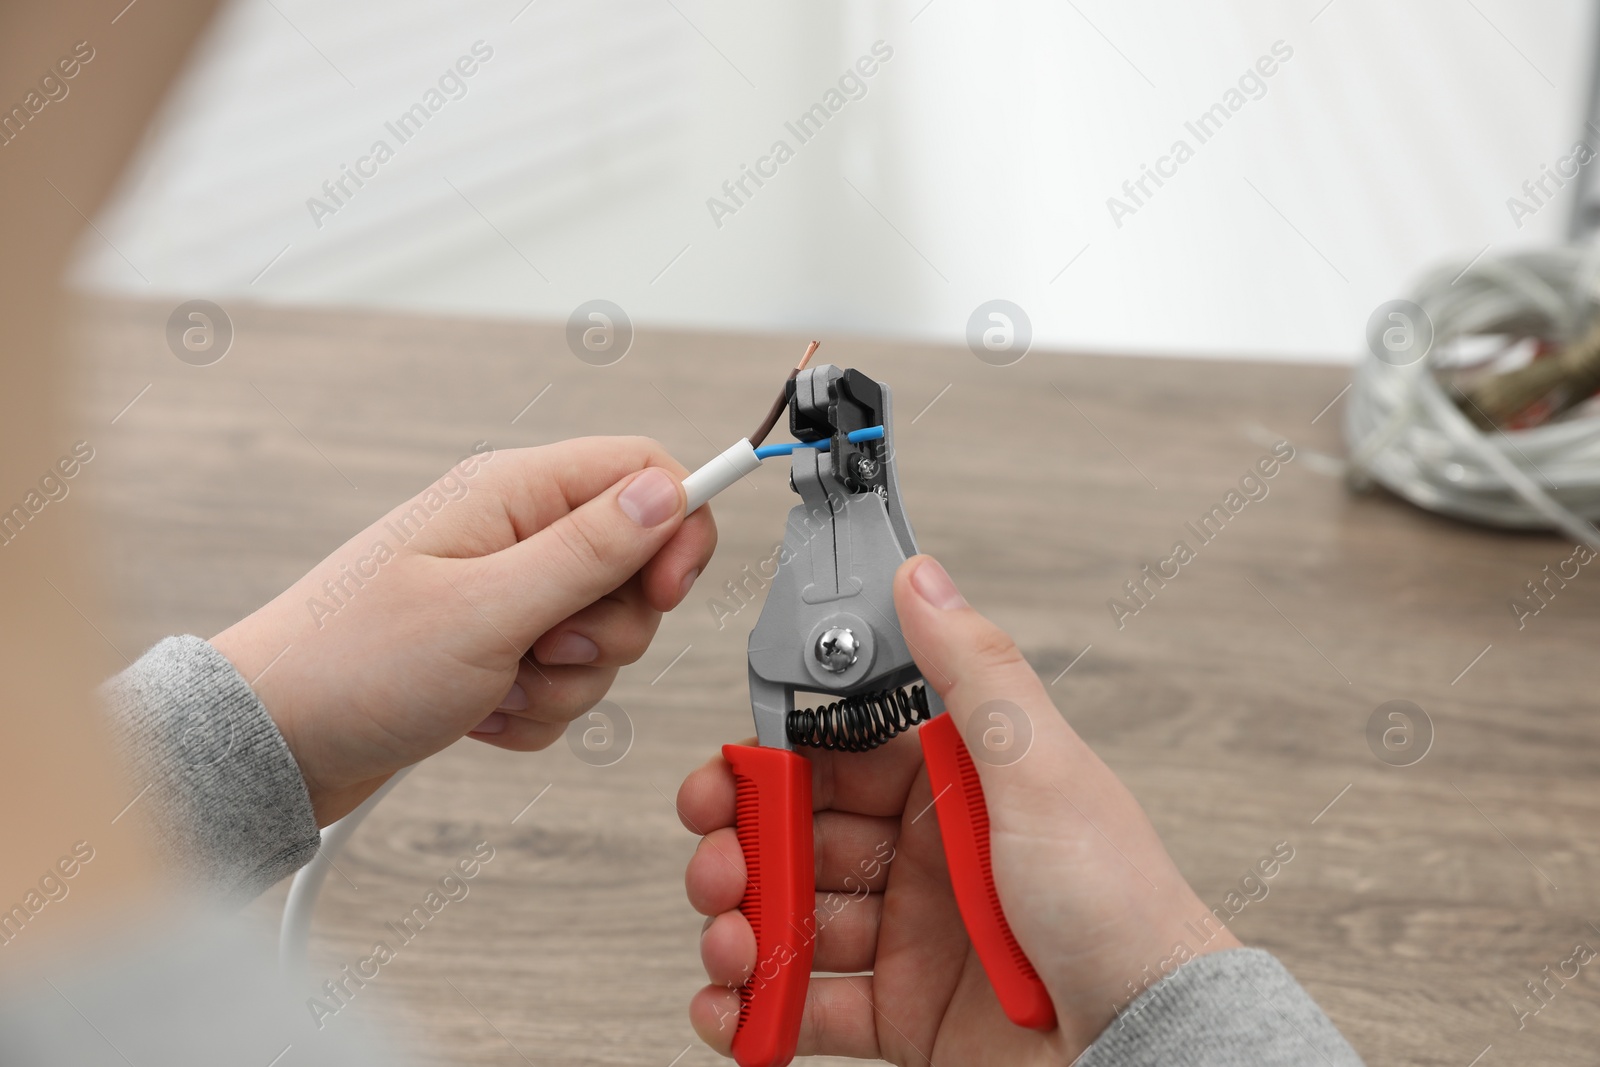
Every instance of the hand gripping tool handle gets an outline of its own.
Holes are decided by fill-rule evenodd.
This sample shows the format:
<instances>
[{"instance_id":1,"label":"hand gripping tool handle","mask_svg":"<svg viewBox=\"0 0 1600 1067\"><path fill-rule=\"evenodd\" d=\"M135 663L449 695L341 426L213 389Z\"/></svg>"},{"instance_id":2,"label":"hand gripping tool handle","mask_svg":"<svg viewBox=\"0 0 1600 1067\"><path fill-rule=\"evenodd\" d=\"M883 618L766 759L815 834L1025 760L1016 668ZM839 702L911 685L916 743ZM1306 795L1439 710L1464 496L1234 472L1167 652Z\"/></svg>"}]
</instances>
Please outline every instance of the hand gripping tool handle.
<instances>
[{"instance_id":1,"label":"hand gripping tool handle","mask_svg":"<svg viewBox=\"0 0 1600 1067\"><path fill-rule=\"evenodd\" d=\"M815 921L815 878L810 761L787 749L726 744L722 752L732 767L736 783L736 831L747 869L747 886L739 907L755 932L757 956L754 972L740 989L740 1012L731 1050L739 1067L782 1067L794 1057L812 967Z\"/></svg>"},{"instance_id":2,"label":"hand gripping tool handle","mask_svg":"<svg viewBox=\"0 0 1600 1067\"><path fill-rule=\"evenodd\" d=\"M810 761L794 752L775 748L727 745L722 750L733 769L736 783L736 830L747 868L747 888L739 906L756 935L758 963L740 993L741 1008L732 1050L739 1067L781 1067L793 1060L813 959L815 919L814 860ZM977 769L950 715L941 713L919 729L956 902L969 936L1008 1019L1018 1026L1044 1031L1057 1025L1051 998L1006 921L993 878L987 808Z\"/></svg>"},{"instance_id":3,"label":"hand gripping tool handle","mask_svg":"<svg viewBox=\"0 0 1600 1067\"><path fill-rule=\"evenodd\" d=\"M990 867L988 815L973 760L941 704L918 684L923 679L896 620L892 586L896 568L918 550L898 489L889 388L856 370L824 365L804 368L786 386L790 428L798 442L791 454L791 484L801 501L789 514L782 553L747 649L751 698L759 747L725 746L737 783L736 829L749 874L741 907L758 941L756 969L740 992L740 1014L732 1051L740 1067L782 1067L794 1057L812 966L816 921L810 763L794 751L796 745L863 753L921 724L922 745L937 799L938 819L960 913L1008 1018L1022 1026L1049 1030L1056 1022L1050 998L1005 921ZM835 699L816 709L796 710L797 691L823 693Z\"/></svg>"},{"instance_id":4,"label":"hand gripping tool handle","mask_svg":"<svg viewBox=\"0 0 1600 1067\"><path fill-rule=\"evenodd\" d=\"M958 907L968 934L1005 1013L1015 1025L1037 1030L1050 1030L1056 1025L1056 1014L1046 989L1012 932L999 899L991 865L990 826L982 784L970 754L950 714L940 714L920 727L919 734L936 806L943 845Z\"/></svg>"}]
</instances>

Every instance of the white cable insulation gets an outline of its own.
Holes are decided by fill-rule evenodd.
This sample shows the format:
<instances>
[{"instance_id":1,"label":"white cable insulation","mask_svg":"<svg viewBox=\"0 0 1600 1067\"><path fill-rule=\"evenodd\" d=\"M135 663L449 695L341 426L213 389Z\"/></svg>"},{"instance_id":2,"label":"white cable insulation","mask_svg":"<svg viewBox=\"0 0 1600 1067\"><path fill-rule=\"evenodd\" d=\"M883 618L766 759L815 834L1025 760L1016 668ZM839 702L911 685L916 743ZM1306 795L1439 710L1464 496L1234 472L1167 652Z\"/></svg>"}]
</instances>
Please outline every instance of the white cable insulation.
<instances>
[{"instance_id":1,"label":"white cable insulation","mask_svg":"<svg viewBox=\"0 0 1600 1067\"><path fill-rule=\"evenodd\" d=\"M685 478L683 484L687 497L686 514L691 514L701 506L746 475L759 468L761 463L748 439L741 439L733 445Z\"/></svg>"},{"instance_id":2,"label":"white cable insulation","mask_svg":"<svg viewBox=\"0 0 1600 1067\"><path fill-rule=\"evenodd\" d=\"M1345 431L1350 450L1349 470L1355 481L1365 475L1423 508L1490 525L1513 528L1552 528L1600 550L1600 533L1590 521L1600 517L1600 417L1562 419L1527 430L1481 432L1459 409L1440 384L1433 369L1442 350L1455 338L1476 334L1539 334L1560 338L1580 337L1595 314L1600 295L1600 250L1599 246L1526 252L1438 270L1425 277L1411 296L1433 323L1433 345L1425 358L1406 366L1394 366L1370 354L1357 367L1345 414Z\"/></svg>"},{"instance_id":3,"label":"white cable insulation","mask_svg":"<svg viewBox=\"0 0 1600 1067\"><path fill-rule=\"evenodd\" d=\"M294 876L285 906L280 932L279 959L283 973L295 979L305 977L311 924L317 898L336 857L361 823L392 789L414 769L415 765L398 770L360 805L343 818L323 829L318 854Z\"/></svg>"}]
</instances>

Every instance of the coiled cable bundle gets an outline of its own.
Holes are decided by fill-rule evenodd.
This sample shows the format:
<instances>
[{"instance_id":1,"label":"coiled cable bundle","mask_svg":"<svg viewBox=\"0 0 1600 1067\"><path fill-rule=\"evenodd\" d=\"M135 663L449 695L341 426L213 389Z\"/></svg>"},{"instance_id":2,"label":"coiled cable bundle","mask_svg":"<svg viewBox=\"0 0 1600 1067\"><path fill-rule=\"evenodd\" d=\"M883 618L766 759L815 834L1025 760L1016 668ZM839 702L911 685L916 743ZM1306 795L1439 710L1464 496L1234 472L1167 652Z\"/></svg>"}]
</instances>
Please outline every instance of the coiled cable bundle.
<instances>
[{"instance_id":1,"label":"coiled cable bundle","mask_svg":"<svg viewBox=\"0 0 1600 1067\"><path fill-rule=\"evenodd\" d=\"M1463 339L1499 336L1540 338L1573 346L1588 334L1600 310L1600 247L1525 252L1437 270L1422 278L1410 302L1398 301L1380 308L1368 328L1368 354L1356 368L1345 415L1349 480L1358 489L1373 480L1421 507L1468 520L1507 528L1553 528L1600 550L1600 533L1590 521L1600 517L1600 417L1578 415L1525 429L1479 429L1488 419L1463 392L1440 380L1455 372Z\"/></svg>"}]
</instances>

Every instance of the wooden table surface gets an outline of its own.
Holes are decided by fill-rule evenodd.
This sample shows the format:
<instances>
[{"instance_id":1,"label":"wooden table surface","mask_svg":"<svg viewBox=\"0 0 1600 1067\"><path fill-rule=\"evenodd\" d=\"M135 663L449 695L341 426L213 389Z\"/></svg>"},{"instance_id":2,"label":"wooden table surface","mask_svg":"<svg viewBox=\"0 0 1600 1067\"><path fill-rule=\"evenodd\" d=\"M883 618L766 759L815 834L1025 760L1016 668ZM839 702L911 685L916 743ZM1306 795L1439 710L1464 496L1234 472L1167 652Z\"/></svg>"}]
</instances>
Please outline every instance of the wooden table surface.
<instances>
[{"instance_id":1,"label":"wooden table surface","mask_svg":"<svg viewBox=\"0 0 1600 1067\"><path fill-rule=\"evenodd\" d=\"M1600 718L1593 707L1600 576L1586 570L1521 631L1507 602L1573 547L1552 536L1485 531L1430 516L1383 494L1352 496L1336 473L1343 400L1317 418L1348 380L1341 368L1032 353L1011 368L988 367L960 348L827 337L821 356L888 381L895 388L902 487L921 545L946 563L971 601L1012 632L1068 719L1133 789L1203 900L1218 905L1275 842L1289 841L1295 857L1233 924L1242 940L1278 953L1372 1065L1481 1063L1593 1064L1600 998L1588 973L1566 984L1521 1030L1513 1004L1532 1008L1526 985L1585 945L1600 948ZM481 439L508 448L585 434L647 433L692 467L749 430L806 339L642 331L621 363L594 368L568 352L560 325L412 318L365 312L229 307L237 339L219 364L189 367L168 352L163 328L174 303L92 303L83 310L83 425L98 454L79 487L101 514L113 551L116 614L101 627L130 656L168 632L213 633L265 601L390 505L421 488ZM766 469L716 503L722 546L691 597L611 692L636 732L628 755L608 768L583 764L564 745L523 757L466 741L423 764L372 817L327 885L314 932L314 972L353 962L479 840L496 849L481 877L359 995L350 1012L437 1063L695 1065L721 1061L694 1041L684 1006L699 984L698 920L682 897L682 868L694 845L669 802L682 776L725 742L750 732L743 649L754 608L718 629L707 600L777 543L791 498L781 469ZM1106 605L1146 563L1154 563L1281 438L1298 454L1123 630ZM1368 745L1368 720L1393 699L1413 700L1432 722L1432 749L1412 767L1387 766ZM282 886L250 909L262 923L276 922Z\"/></svg>"}]
</instances>

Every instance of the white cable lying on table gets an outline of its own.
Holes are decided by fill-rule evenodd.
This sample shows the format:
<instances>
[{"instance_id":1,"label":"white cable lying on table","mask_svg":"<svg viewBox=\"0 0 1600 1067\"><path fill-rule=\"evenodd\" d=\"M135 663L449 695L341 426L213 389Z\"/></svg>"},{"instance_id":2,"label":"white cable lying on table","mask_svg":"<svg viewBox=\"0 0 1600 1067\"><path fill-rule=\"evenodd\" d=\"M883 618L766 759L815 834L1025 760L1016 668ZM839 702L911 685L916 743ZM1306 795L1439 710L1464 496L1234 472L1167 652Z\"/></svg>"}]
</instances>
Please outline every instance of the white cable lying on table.
<instances>
[{"instance_id":1,"label":"white cable lying on table","mask_svg":"<svg viewBox=\"0 0 1600 1067\"><path fill-rule=\"evenodd\" d=\"M322 830L320 847L316 856L295 874L286 902L280 932L279 954L280 966L284 973L297 979L305 975L311 923L317 897L337 855L361 823L392 789L414 769L416 764L398 770L360 805L344 817Z\"/></svg>"},{"instance_id":2,"label":"white cable lying on table","mask_svg":"<svg viewBox=\"0 0 1600 1067\"><path fill-rule=\"evenodd\" d=\"M1578 337L1594 317L1600 298L1600 246L1523 253L1434 272L1423 279L1412 297L1433 323L1432 349L1414 363L1399 367L1370 354L1356 370L1346 411L1345 430L1350 452L1349 469L1353 482L1368 477L1423 508L1486 524L1514 528L1553 528L1600 550L1600 533L1590 521L1600 517L1600 418L1576 418L1522 430L1482 432L1456 405L1434 375L1439 356L1451 340L1471 335L1532 334L1566 338Z\"/></svg>"}]
</instances>

